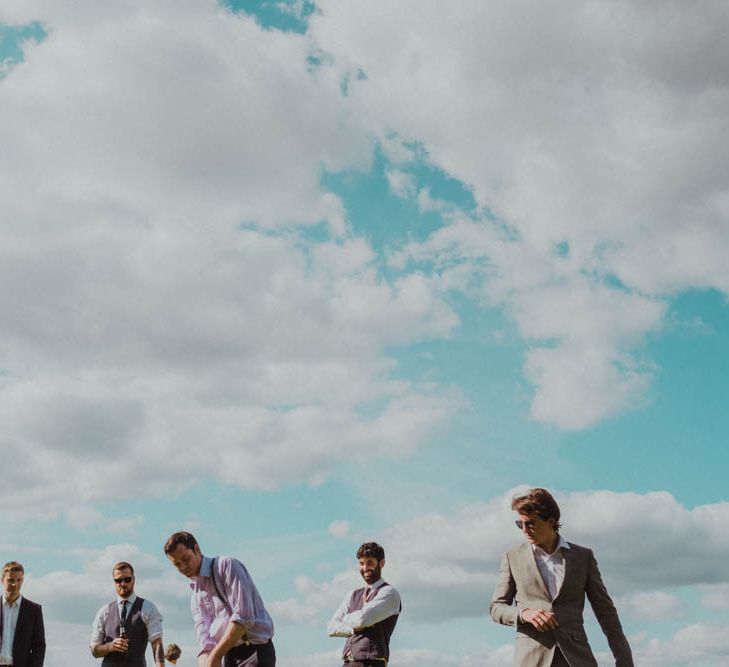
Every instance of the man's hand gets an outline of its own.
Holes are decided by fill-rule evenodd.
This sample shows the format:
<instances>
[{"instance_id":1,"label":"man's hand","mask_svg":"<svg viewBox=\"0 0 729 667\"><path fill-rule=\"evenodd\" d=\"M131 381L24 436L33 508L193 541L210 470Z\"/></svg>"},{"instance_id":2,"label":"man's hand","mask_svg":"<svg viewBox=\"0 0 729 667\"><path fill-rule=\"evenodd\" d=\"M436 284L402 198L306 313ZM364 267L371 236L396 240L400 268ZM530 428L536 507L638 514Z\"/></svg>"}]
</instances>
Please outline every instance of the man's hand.
<instances>
[{"instance_id":1,"label":"man's hand","mask_svg":"<svg viewBox=\"0 0 729 667\"><path fill-rule=\"evenodd\" d=\"M558 623L553 612L537 609L524 609L521 613L521 617L523 621L532 625L540 632L545 632L549 630L552 630L558 627Z\"/></svg>"},{"instance_id":2,"label":"man's hand","mask_svg":"<svg viewBox=\"0 0 729 667\"><path fill-rule=\"evenodd\" d=\"M124 638L115 638L109 643L110 651L117 652L126 652L129 647L129 643L128 639Z\"/></svg>"}]
</instances>

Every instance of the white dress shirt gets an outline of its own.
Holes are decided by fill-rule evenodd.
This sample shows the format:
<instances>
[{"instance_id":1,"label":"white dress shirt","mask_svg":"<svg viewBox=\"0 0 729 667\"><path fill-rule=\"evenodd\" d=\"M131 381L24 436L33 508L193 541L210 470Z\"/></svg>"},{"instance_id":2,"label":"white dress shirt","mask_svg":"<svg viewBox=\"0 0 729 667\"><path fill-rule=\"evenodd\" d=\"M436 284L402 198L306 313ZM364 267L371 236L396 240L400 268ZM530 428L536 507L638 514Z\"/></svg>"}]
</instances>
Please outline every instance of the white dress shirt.
<instances>
[{"instance_id":1,"label":"white dress shirt","mask_svg":"<svg viewBox=\"0 0 729 667\"><path fill-rule=\"evenodd\" d=\"M537 566L550 595L553 601L557 596L563 583L565 574L565 559L562 549L571 549L569 544L560 534L557 546L551 554L547 552L538 545L532 545Z\"/></svg>"},{"instance_id":2,"label":"white dress shirt","mask_svg":"<svg viewBox=\"0 0 729 667\"><path fill-rule=\"evenodd\" d=\"M22 595L20 595L12 604L8 604L6 597L2 595L3 632L0 650L0 664L5 665L13 665L12 653L12 649Z\"/></svg>"},{"instance_id":3,"label":"white dress shirt","mask_svg":"<svg viewBox=\"0 0 729 667\"><path fill-rule=\"evenodd\" d=\"M162 616L153 603L147 599L144 599L141 608L141 617L147 628L148 638L150 642L162 636ZM105 633L105 626L109 611L109 606L107 603L98 611L94 620L90 646L92 647L104 643ZM131 613L131 608L138 596L134 593L127 598L128 604L127 614ZM120 619L122 611L123 598L118 597L117 602Z\"/></svg>"},{"instance_id":4,"label":"white dress shirt","mask_svg":"<svg viewBox=\"0 0 729 667\"><path fill-rule=\"evenodd\" d=\"M334 636L349 637L355 633L355 629L369 627L400 612L401 600L399 593L395 588L385 583L382 578L370 586L369 601L365 602L361 610L348 612L350 601L354 592L360 588L354 589L347 594L327 626L328 636ZM372 597L377 589L377 595Z\"/></svg>"}]
</instances>

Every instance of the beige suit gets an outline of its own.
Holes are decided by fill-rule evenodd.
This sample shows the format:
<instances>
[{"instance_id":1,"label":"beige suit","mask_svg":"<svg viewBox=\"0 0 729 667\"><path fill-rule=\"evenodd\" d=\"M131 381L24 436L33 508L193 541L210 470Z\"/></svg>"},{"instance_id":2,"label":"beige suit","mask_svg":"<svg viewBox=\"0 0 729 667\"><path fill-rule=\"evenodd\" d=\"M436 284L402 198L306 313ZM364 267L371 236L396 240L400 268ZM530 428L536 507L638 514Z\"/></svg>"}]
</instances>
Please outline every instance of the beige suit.
<instances>
[{"instance_id":1,"label":"beige suit","mask_svg":"<svg viewBox=\"0 0 729 667\"><path fill-rule=\"evenodd\" d=\"M526 543L504 554L498 581L491 604L490 615L495 622L516 627L515 666L520 667L551 667L556 644L571 667L598 667L589 645L583 623L584 600L586 595L607 639L617 667L634 667L631 650L624 634L614 605L603 583L592 550L570 543L571 548L562 550L565 558L565 574L563 584L556 597L552 599L539 571L531 545ZM519 611L528 608L553 611L559 624L557 629L540 632L529 623L523 623L519 618Z\"/></svg>"}]
</instances>

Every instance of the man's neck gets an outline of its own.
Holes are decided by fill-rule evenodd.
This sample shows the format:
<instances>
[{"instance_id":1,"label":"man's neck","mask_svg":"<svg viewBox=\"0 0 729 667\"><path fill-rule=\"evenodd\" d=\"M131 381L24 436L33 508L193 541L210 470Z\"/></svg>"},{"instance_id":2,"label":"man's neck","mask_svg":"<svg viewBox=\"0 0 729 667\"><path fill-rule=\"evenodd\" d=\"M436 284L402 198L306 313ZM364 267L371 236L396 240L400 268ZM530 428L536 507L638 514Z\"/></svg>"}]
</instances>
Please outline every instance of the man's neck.
<instances>
[{"instance_id":1,"label":"man's neck","mask_svg":"<svg viewBox=\"0 0 729 667\"><path fill-rule=\"evenodd\" d=\"M558 533L555 533L553 537L548 541L543 544L538 544L539 547L549 554L552 554L556 550L559 543L560 538Z\"/></svg>"},{"instance_id":2,"label":"man's neck","mask_svg":"<svg viewBox=\"0 0 729 667\"><path fill-rule=\"evenodd\" d=\"M4 598L8 605L13 605L20 598L20 594L19 593L14 596L14 597L10 598L6 593L4 596Z\"/></svg>"}]
</instances>

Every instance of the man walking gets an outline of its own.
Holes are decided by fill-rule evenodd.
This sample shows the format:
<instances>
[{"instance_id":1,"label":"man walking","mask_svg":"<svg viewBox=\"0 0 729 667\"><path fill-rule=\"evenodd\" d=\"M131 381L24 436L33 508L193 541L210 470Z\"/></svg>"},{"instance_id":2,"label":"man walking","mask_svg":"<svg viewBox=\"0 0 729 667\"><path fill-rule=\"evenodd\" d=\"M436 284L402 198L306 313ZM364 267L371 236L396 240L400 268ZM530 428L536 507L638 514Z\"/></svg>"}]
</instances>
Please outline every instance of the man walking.
<instances>
[{"instance_id":1,"label":"man walking","mask_svg":"<svg viewBox=\"0 0 729 667\"><path fill-rule=\"evenodd\" d=\"M273 631L273 622L249 573L241 562L229 556L211 558L203 555L193 534L183 531L172 534L163 547L166 556L179 572L190 579L191 596L191 609L196 632L199 667L270 667L274 667L276 662L275 651L272 641Z\"/></svg>"},{"instance_id":2,"label":"man walking","mask_svg":"<svg viewBox=\"0 0 729 667\"><path fill-rule=\"evenodd\" d=\"M400 595L396 589L382 579L381 572L385 564L385 555L383 547L373 541L361 545L357 552L360 573L365 583L364 587L350 591L345 597L327 626L328 636L347 637L342 656L346 667L384 667L389 659L389 642L402 608Z\"/></svg>"},{"instance_id":3,"label":"man walking","mask_svg":"<svg viewBox=\"0 0 729 667\"><path fill-rule=\"evenodd\" d=\"M586 595L607 639L617 667L634 667L631 650L620 623L617 612L603 582L592 550L566 541L560 534L560 509L552 496L546 489L534 488L525 495L514 498L510 507L518 514L516 524L528 542L509 551L503 557L498 581L491 604L490 615L495 622L516 627L517 635L515 661L516 667L598 667L584 631L582 612Z\"/></svg>"},{"instance_id":4,"label":"man walking","mask_svg":"<svg viewBox=\"0 0 729 667\"><path fill-rule=\"evenodd\" d=\"M122 561L113 566L112 574L117 598L100 608L94 620L90 646L92 655L97 658L103 658L102 667L146 667L145 655L147 644L151 642L154 661L157 667L163 667L165 663L162 633L162 616L152 602L137 596L134 591L135 583L134 569L130 563Z\"/></svg>"},{"instance_id":5,"label":"man walking","mask_svg":"<svg viewBox=\"0 0 729 667\"><path fill-rule=\"evenodd\" d=\"M14 667L43 667L46 647L43 617L41 606L20 595L24 579L24 568L18 561L10 561L3 566L2 575L3 594L0 606L0 665L14 665Z\"/></svg>"}]
</instances>

